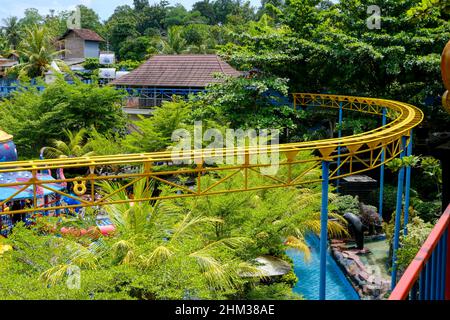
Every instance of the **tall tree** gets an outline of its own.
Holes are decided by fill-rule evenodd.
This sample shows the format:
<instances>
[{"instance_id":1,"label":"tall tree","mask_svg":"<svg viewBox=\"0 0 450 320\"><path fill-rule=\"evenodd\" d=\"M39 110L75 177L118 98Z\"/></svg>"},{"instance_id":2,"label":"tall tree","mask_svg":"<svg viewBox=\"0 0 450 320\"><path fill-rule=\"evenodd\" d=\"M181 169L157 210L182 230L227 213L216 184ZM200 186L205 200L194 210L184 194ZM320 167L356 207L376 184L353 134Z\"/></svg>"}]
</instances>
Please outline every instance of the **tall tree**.
<instances>
[{"instance_id":1,"label":"tall tree","mask_svg":"<svg viewBox=\"0 0 450 320\"><path fill-rule=\"evenodd\" d=\"M82 28L90 29L97 32L98 33L102 34L103 33L102 26L99 15L93 10L83 5L79 5L78 7L79 7L81 15L81 24Z\"/></svg>"},{"instance_id":2,"label":"tall tree","mask_svg":"<svg viewBox=\"0 0 450 320\"><path fill-rule=\"evenodd\" d=\"M20 21L20 23L22 28L26 27L30 27L34 25L38 25L43 23L44 20L42 15L41 15L37 9L33 8L29 8L24 11L24 16Z\"/></svg>"},{"instance_id":3,"label":"tall tree","mask_svg":"<svg viewBox=\"0 0 450 320\"><path fill-rule=\"evenodd\" d=\"M54 61L61 63L59 57L62 52L55 49L52 36L47 27L35 25L34 26L25 28L23 37L17 51L21 59L21 63L13 67L19 69L21 74L32 78L44 75L51 67L51 63Z\"/></svg>"},{"instance_id":4,"label":"tall tree","mask_svg":"<svg viewBox=\"0 0 450 320\"><path fill-rule=\"evenodd\" d=\"M44 147L43 154L46 158L60 158L81 157L85 157L94 155L95 153L91 148L89 144L86 140L87 131L84 127L78 131L73 132L68 130L63 131L67 141L55 139L51 140L51 146Z\"/></svg>"},{"instance_id":5,"label":"tall tree","mask_svg":"<svg viewBox=\"0 0 450 320\"><path fill-rule=\"evenodd\" d=\"M135 11L131 7L127 5L123 5L116 8L113 14L107 21L105 25L106 33L106 37L113 50L119 55L119 51L122 43L129 37L134 38L138 37L140 35L137 29L137 17Z\"/></svg>"},{"instance_id":6,"label":"tall tree","mask_svg":"<svg viewBox=\"0 0 450 320\"><path fill-rule=\"evenodd\" d=\"M148 34L149 30L154 29L159 30L160 32L165 30L164 21L165 23L166 16L168 9L169 2L165 0L161 0L160 2L146 7L141 11L136 11L138 19L137 29L140 34Z\"/></svg>"},{"instance_id":7,"label":"tall tree","mask_svg":"<svg viewBox=\"0 0 450 320\"><path fill-rule=\"evenodd\" d=\"M179 26L172 26L168 31L167 36L161 39L160 46L160 52L166 54L180 54L184 52L187 48L187 43L183 36L182 32L182 28Z\"/></svg>"},{"instance_id":8,"label":"tall tree","mask_svg":"<svg viewBox=\"0 0 450 320\"><path fill-rule=\"evenodd\" d=\"M12 53L13 51L13 50L8 40L4 35L0 34L0 57L6 57Z\"/></svg>"},{"instance_id":9,"label":"tall tree","mask_svg":"<svg viewBox=\"0 0 450 320\"><path fill-rule=\"evenodd\" d=\"M14 50L16 48L20 40L20 26L18 17L14 16L10 16L2 20L3 25L1 28L1 30L8 40Z\"/></svg>"},{"instance_id":10,"label":"tall tree","mask_svg":"<svg viewBox=\"0 0 450 320\"><path fill-rule=\"evenodd\" d=\"M147 0L133 0L133 6L135 11L138 12L142 12L145 8L149 7L149 1Z\"/></svg>"}]
</instances>

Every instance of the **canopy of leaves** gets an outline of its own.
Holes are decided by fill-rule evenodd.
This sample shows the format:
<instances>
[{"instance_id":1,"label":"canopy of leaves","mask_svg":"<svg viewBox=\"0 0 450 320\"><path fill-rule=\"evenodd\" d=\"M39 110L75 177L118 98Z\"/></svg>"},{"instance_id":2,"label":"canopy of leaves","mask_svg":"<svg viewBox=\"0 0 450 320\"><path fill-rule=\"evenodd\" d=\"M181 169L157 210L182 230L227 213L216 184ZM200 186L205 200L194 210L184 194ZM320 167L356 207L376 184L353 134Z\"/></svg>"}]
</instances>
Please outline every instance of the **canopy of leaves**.
<instances>
[{"instance_id":1,"label":"canopy of leaves","mask_svg":"<svg viewBox=\"0 0 450 320\"><path fill-rule=\"evenodd\" d=\"M126 117L121 108L122 93L114 88L110 87L100 87L95 84L87 84L79 83L75 85L68 84L64 79L60 79L47 86L45 90L40 90L36 87L31 87L15 92L11 98L0 103L0 116L2 120L0 127L4 130L14 135L19 154L23 157L36 156L40 148L50 144L51 139L61 139L61 134L64 130L75 131L84 128L88 130L94 128L100 133L121 133L125 129Z\"/></svg>"}]
</instances>

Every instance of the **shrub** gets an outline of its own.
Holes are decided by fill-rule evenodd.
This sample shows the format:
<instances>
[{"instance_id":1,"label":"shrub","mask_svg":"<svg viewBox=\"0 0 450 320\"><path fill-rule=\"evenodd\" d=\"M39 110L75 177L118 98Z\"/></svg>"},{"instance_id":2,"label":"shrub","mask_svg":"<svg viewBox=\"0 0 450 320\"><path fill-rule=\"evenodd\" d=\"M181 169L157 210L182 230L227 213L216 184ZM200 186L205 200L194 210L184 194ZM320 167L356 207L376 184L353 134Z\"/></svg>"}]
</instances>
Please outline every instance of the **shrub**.
<instances>
[{"instance_id":1,"label":"shrub","mask_svg":"<svg viewBox=\"0 0 450 320\"><path fill-rule=\"evenodd\" d=\"M258 285L251 289L247 294L246 298L250 300L286 300L284 299L293 300L302 300L303 298L299 295L292 292L292 288L288 285L283 283L277 283L270 285Z\"/></svg>"},{"instance_id":2,"label":"shrub","mask_svg":"<svg viewBox=\"0 0 450 320\"><path fill-rule=\"evenodd\" d=\"M424 222L420 217L414 217L411 221L407 226L408 230L408 235L400 237L400 242L401 246L398 251L397 256L399 269L403 269L407 267L411 262L414 258L420 248L427 238L431 232L433 228L433 224L428 222Z\"/></svg>"},{"instance_id":3,"label":"shrub","mask_svg":"<svg viewBox=\"0 0 450 320\"><path fill-rule=\"evenodd\" d=\"M85 84L78 82L72 85L60 78L52 84L45 86L45 90L41 91L34 87L14 92L11 98L0 103L0 116L1 120L0 129L14 135L19 154L23 157L37 156L40 148L49 144L51 139L61 139L62 130L77 131L84 128L89 131L93 127L101 134L110 134L124 131L127 118L121 107L122 93L114 88L108 86L100 87L96 84Z\"/></svg>"},{"instance_id":4,"label":"shrub","mask_svg":"<svg viewBox=\"0 0 450 320\"><path fill-rule=\"evenodd\" d=\"M334 207L336 212L342 215L349 212L354 214L359 215L360 211L358 196L354 197L350 195L344 195L342 196L338 196L333 202L332 200L332 204Z\"/></svg>"}]
</instances>

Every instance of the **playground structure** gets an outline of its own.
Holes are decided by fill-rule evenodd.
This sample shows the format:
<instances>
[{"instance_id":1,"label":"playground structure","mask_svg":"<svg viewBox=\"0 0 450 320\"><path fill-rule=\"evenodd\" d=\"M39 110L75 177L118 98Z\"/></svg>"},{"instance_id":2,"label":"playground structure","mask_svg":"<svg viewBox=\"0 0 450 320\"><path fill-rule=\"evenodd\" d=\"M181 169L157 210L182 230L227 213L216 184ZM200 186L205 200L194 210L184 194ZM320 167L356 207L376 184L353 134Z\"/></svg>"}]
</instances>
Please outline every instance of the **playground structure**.
<instances>
[{"instance_id":1,"label":"playground structure","mask_svg":"<svg viewBox=\"0 0 450 320\"><path fill-rule=\"evenodd\" d=\"M49 208L60 203L61 197L54 192L40 186L35 189L30 186L26 188L18 188L14 186L0 188L0 208L1 212L7 212L28 207L30 207L33 199L39 208ZM7 235L10 231L14 223L18 221L23 221L27 225L32 223L36 217L43 213L35 211L33 213L29 213L17 215L9 215L5 214L0 217L0 235ZM12 162L17 161L17 151L12 136L0 130L0 162ZM18 171L14 172L0 173L0 183L5 184L10 184L16 182L31 180L32 176L31 172L27 171ZM63 190L67 186L63 183L55 183L53 178L50 172L44 171L37 174L36 178L47 186L59 191ZM64 177L62 173L62 169L58 169L58 178ZM55 214L59 214L58 210Z\"/></svg>"},{"instance_id":2,"label":"playground structure","mask_svg":"<svg viewBox=\"0 0 450 320\"><path fill-rule=\"evenodd\" d=\"M339 129L339 138L277 145L276 149L280 156L279 166L286 170L280 170L274 175L263 175L260 169L271 165L266 163L251 161L252 157L259 156L265 151L255 147L221 149L222 154L230 155L235 158L240 157L244 160L240 164L208 165L205 161L215 150L204 149L191 151L174 158L172 152L165 152L28 161L0 162L0 174L8 174L25 171L31 172L30 179L10 182L0 181L0 189L15 187L19 193L31 187L33 196L29 207L2 213L7 215L84 207L95 207L120 203L206 196L235 192L277 188L293 187L315 182L322 182L321 232L320 237L321 270L319 299L325 299L325 291L328 208L328 188L330 181L371 170L380 167L380 209L382 204L384 177L384 164L395 158L412 154L412 130L423 120L423 113L417 108L408 104L394 101L379 99L320 94L297 93L293 95L293 109L308 108L329 108L337 110L339 114L339 124L342 124L343 113L349 111L381 117L382 126L367 132L343 138ZM112 193L98 197L95 192L95 186L102 181L123 181L123 186L116 193L132 186L143 179L172 187L171 191L144 198L136 198L118 201L111 201ZM392 287L396 285L397 275L395 253L399 246L402 213L404 218L403 232L407 233L406 226L408 221L410 168L401 168L399 172L394 244ZM39 174L51 170L85 170L86 174L73 178L60 177L51 182L57 184L73 185L73 194L58 189L40 179ZM40 207L37 200L40 188L77 201L76 205L61 204L51 207ZM212 174L220 171L226 173L224 177L209 185L201 184L201 177L206 174ZM119 172L109 175L98 174L105 167L125 168L138 167L142 169L132 172ZM229 189L227 182L239 175L244 177L239 188ZM190 188L180 181L187 177L193 177L196 181L196 188ZM173 166L174 160L187 160L189 164ZM322 172L321 179L309 173L320 168ZM254 180L248 179L252 175L258 175L263 179ZM11 197L1 200L0 205L10 201ZM306 154L310 155L307 159L297 157ZM404 208L402 203L403 193L405 197ZM296 174L296 169L301 169L301 174Z\"/></svg>"},{"instance_id":3,"label":"playground structure","mask_svg":"<svg viewBox=\"0 0 450 320\"><path fill-rule=\"evenodd\" d=\"M10 185L17 182L29 181L33 176L30 171L5 172L0 174L0 184L8 184L11 186L0 188L0 212L3 213L0 217L0 235L7 236L16 222L22 221L27 225L35 223L37 217L44 215L60 216L61 213L65 214L74 215L80 213L79 202L75 199L61 196L58 192L64 192L68 186L65 182L56 183L50 170L44 170L34 176L35 178L42 182L42 186L21 188ZM76 235L81 235L91 233L94 229L105 235L112 233L116 230L107 217L97 219L97 226L86 229L79 229L71 227L63 227L60 231L64 234L70 233ZM0 162L10 161L11 162L17 161L17 151L12 136L0 130ZM31 212L14 215L8 213L18 210L31 207L31 203L36 204L38 209ZM76 206L74 208L61 210L53 208L64 204ZM65 179L62 169L56 169L56 179Z\"/></svg>"}]
</instances>

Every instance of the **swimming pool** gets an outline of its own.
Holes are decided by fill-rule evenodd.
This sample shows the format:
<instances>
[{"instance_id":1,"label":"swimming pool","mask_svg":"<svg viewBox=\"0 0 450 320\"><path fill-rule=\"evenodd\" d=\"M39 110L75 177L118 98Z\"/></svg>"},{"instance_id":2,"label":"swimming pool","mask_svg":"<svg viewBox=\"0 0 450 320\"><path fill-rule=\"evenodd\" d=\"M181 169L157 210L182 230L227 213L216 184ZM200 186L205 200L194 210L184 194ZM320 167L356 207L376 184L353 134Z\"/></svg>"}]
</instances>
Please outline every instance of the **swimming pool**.
<instances>
[{"instance_id":1,"label":"swimming pool","mask_svg":"<svg viewBox=\"0 0 450 320\"><path fill-rule=\"evenodd\" d=\"M294 271L298 278L298 282L293 289L294 292L302 295L306 300L318 300L319 294L320 263L319 246L319 239L315 236L308 236L307 241L311 251L311 259L305 263L302 252L292 249L287 250L287 254L294 262ZM327 256L326 296L326 300L359 300L359 296L329 253Z\"/></svg>"}]
</instances>

